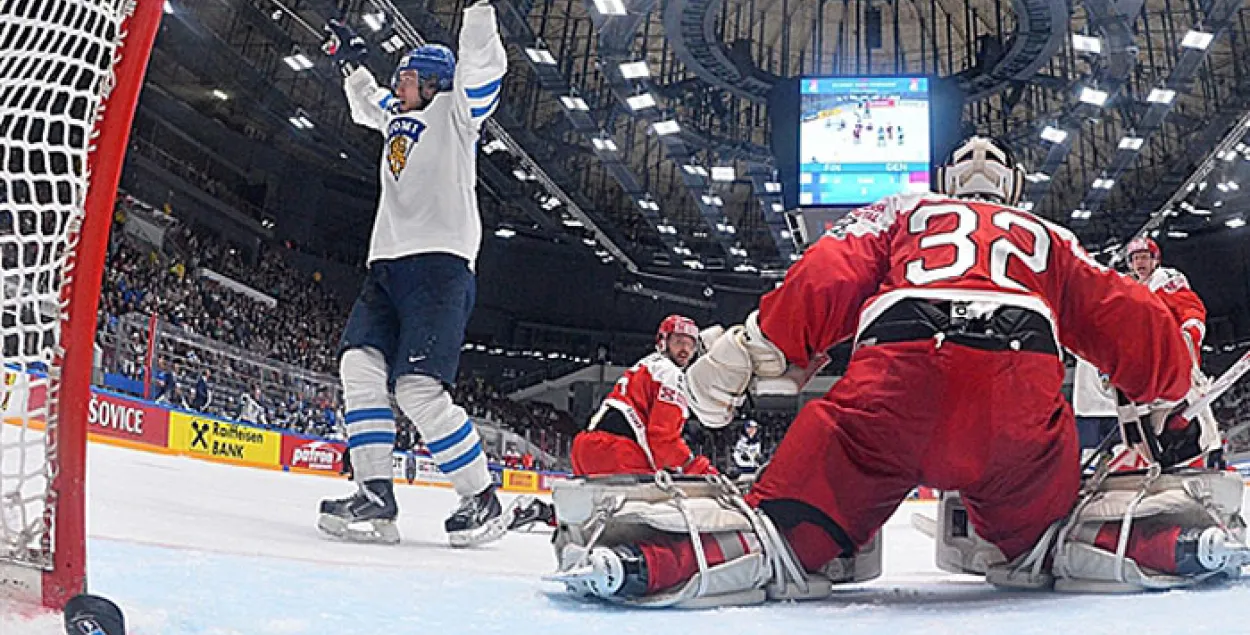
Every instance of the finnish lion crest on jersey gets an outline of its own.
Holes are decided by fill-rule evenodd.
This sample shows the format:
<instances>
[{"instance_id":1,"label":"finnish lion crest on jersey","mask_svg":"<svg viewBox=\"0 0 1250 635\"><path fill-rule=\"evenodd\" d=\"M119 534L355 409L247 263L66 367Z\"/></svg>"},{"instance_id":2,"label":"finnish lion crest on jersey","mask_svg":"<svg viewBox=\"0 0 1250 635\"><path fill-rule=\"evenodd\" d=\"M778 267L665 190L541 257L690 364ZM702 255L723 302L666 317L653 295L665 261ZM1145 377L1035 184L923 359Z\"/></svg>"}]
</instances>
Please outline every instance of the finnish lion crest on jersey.
<instances>
[{"instance_id":1,"label":"finnish lion crest on jersey","mask_svg":"<svg viewBox=\"0 0 1250 635\"><path fill-rule=\"evenodd\" d=\"M412 150L426 126L419 120L403 118L397 118L390 123L387 130L386 153L386 158L389 170L397 181L407 164L408 158Z\"/></svg>"}]
</instances>

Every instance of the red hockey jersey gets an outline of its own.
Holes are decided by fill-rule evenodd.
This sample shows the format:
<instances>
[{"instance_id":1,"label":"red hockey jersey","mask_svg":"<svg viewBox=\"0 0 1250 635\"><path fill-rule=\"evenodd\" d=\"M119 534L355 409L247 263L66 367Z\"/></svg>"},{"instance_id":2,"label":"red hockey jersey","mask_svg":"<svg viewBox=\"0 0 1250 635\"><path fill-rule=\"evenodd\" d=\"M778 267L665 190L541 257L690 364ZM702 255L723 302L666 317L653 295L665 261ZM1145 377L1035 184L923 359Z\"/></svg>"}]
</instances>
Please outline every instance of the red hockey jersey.
<instances>
[{"instance_id":1,"label":"red hockey jersey","mask_svg":"<svg viewBox=\"0 0 1250 635\"><path fill-rule=\"evenodd\" d=\"M1195 361L1200 360L1201 345L1205 337L1206 308L1203 302L1190 286L1186 276L1178 270L1167 267L1158 267L1144 283L1152 291L1163 300L1171 312L1176 322L1188 338Z\"/></svg>"},{"instance_id":2,"label":"red hockey jersey","mask_svg":"<svg viewBox=\"0 0 1250 635\"><path fill-rule=\"evenodd\" d=\"M654 469L677 468L685 466L693 454L682 437L682 430L689 415L683 371L665 355L658 352L648 355L624 372L604 401L590 428L594 430L599 419L608 407L622 414L633 430L637 441L650 460Z\"/></svg>"},{"instance_id":3,"label":"red hockey jersey","mask_svg":"<svg viewBox=\"0 0 1250 635\"><path fill-rule=\"evenodd\" d=\"M1146 287L1104 267L1088 256L1070 231L1024 211L987 202L975 202L928 194L896 196L854 211L837 223L791 268L782 284L762 299L759 320L763 332L796 365L807 366L812 356L847 338L855 336L886 309L904 298L970 301L974 310L1008 304L1034 311L1049 319L1059 343L1101 368L1115 369L1111 378L1133 401L1180 400L1189 388L1191 362L1183 340L1168 309Z\"/></svg>"}]
</instances>

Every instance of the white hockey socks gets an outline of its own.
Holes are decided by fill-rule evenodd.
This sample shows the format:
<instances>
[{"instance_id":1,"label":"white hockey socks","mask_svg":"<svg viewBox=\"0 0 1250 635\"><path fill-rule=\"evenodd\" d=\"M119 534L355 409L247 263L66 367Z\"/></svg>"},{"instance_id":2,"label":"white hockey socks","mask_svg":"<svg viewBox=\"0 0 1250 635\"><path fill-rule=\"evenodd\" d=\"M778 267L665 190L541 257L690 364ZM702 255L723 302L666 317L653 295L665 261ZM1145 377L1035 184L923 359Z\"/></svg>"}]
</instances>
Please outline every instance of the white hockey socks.
<instances>
[{"instance_id":1,"label":"white hockey socks","mask_svg":"<svg viewBox=\"0 0 1250 635\"><path fill-rule=\"evenodd\" d=\"M387 389L388 369L382 353L374 348L355 348L344 352L340 362L340 374L344 388L345 418L349 452L355 480L360 483L377 479L389 479L393 478L392 456L396 435L395 417L389 402Z\"/></svg>"},{"instance_id":2,"label":"white hockey socks","mask_svg":"<svg viewBox=\"0 0 1250 635\"><path fill-rule=\"evenodd\" d=\"M415 424L440 470L448 476L458 494L463 497L481 493L491 482L487 462L478 432L465 411L454 403L440 381L426 375L406 375L397 379L395 387L396 400L400 408Z\"/></svg>"}]
</instances>

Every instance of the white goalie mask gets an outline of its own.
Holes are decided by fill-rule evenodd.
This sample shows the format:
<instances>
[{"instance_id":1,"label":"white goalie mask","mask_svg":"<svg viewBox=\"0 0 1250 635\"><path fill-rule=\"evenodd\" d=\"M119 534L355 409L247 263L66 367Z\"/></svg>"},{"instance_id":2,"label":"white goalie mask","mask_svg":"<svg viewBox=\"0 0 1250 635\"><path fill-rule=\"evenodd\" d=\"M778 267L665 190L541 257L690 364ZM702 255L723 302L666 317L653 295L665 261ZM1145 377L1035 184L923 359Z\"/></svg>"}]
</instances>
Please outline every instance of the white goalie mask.
<instances>
[{"instance_id":1,"label":"white goalie mask","mask_svg":"<svg viewBox=\"0 0 1250 635\"><path fill-rule=\"evenodd\" d=\"M1016 205L1022 196L1025 177L1023 168L1016 163L1010 151L1002 144L990 138L973 136L960 143L952 153L944 166L938 169L937 182L942 194L962 198L987 198L1010 205Z\"/></svg>"}]
</instances>

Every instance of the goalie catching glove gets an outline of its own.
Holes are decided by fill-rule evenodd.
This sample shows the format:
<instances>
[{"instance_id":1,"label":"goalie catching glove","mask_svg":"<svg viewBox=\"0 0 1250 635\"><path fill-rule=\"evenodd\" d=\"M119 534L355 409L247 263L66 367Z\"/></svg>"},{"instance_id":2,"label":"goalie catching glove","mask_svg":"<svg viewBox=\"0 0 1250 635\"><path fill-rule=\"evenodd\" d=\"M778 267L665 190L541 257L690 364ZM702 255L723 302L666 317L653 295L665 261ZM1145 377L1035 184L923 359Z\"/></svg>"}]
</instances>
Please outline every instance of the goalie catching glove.
<instances>
[{"instance_id":1,"label":"goalie catching glove","mask_svg":"<svg viewBox=\"0 0 1250 635\"><path fill-rule=\"evenodd\" d=\"M783 352L765 337L760 329L757 311L750 314L743 325L736 325L721 333L718 327L705 329L700 338L705 352L686 371L686 386L690 409L704 426L716 429L722 428L733 421L737 409L743 402L754 378L774 378L783 375L787 369L787 361Z\"/></svg>"}]
</instances>

